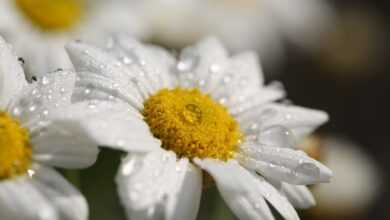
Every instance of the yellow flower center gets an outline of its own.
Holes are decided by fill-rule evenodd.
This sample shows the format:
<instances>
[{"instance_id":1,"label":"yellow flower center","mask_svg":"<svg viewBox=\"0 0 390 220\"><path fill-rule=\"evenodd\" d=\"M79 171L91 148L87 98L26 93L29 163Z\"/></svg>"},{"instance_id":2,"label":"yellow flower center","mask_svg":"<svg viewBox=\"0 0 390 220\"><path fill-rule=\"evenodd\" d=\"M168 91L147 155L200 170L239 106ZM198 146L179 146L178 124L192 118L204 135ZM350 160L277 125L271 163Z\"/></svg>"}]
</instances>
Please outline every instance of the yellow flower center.
<instances>
[{"instance_id":1,"label":"yellow flower center","mask_svg":"<svg viewBox=\"0 0 390 220\"><path fill-rule=\"evenodd\" d=\"M27 18L34 24L46 31L52 31L61 30L69 28L73 26L81 19L82 13L83 4L83 0L16 0L16 5Z\"/></svg>"},{"instance_id":2,"label":"yellow flower center","mask_svg":"<svg viewBox=\"0 0 390 220\"><path fill-rule=\"evenodd\" d=\"M179 157L186 157L191 159L195 157L202 158L211 158L223 160L227 160L233 157L242 136L238 124L223 106L213 101L209 96L202 93L197 89L190 89L177 88L173 89L163 89L145 101L144 106L143 114L154 136L161 140L163 148L174 151Z\"/></svg>"},{"instance_id":3,"label":"yellow flower center","mask_svg":"<svg viewBox=\"0 0 390 220\"><path fill-rule=\"evenodd\" d=\"M28 170L31 164L32 154L32 150L29 141L29 135L27 129L21 127L20 123L11 117L6 113L0 111L0 180L14 177L20 175L25 174Z\"/></svg>"}]
</instances>

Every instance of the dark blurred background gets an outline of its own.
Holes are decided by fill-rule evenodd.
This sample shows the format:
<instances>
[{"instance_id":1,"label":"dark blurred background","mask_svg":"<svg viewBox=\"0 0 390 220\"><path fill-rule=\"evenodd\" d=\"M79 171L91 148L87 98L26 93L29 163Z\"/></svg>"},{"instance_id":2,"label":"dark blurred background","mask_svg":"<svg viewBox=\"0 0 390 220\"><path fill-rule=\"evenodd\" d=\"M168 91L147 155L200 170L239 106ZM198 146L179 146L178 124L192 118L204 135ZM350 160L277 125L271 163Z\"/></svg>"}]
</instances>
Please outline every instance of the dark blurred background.
<instances>
[{"instance_id":1,"label":"dark blurred background","mask_svg":"<svg viewBox=\"0 0 390 220\"><path fill-rule=\"evenodd\" d=\"M356 220L390 219L390 190L388 186L390 162L390 137L389 133L390 119L390 64L387 59L390 51L390 45L388 41L390 23L389 2L384 0L347 0L339 1L335 0L331 3L337 8L337 24L334 28L333 32L321 39L322 48L310 54L302 52L288 44L288 53L285 63L277 70L281 73L268 79L273 80L279 80L283 82L290 98L295 104L326 110L330 116L330 122L324 126L320 132L342 135L359 144L364 152L376 162L378 168L382 175L382 186L378 193L378 197L368 209L359 216L352 217Z\"/></svg>"}]
</instances>

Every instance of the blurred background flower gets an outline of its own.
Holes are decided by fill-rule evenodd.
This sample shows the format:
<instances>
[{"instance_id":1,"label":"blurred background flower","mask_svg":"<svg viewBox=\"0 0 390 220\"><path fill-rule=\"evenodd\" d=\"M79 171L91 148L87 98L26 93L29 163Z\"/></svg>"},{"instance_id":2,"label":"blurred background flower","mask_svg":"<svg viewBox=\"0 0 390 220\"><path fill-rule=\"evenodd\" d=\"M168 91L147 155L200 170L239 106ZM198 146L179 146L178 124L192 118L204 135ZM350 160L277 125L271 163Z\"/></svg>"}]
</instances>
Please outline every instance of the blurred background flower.
<instances>
[{"instance_id":1,"label":"blurred background flower","mask_svg":"<svg viewBox=\"0 0 390 220\"><path fill-rule=\"evenodd\" d=\"M327 166L331 168L335 175L329 184L318 185L314 186L312 190L314 195L317 200L317 206L306 212L310 219L326 220L331 219L337 220L352 219L358 219L369 211L373 203L382 190L380 189L381 181L380 172L375 161L365 153L362 147L347 139L333 136L326 136L320 139L322 150L322 160Z\"/></svg>"},{"instance_id":2,"label":"blurred background flower","mask_svg":"<svg viewBox=\"0 0 390 220\"><path fill-rule=\"evenodd\" d=\"M98 43L103 41L108 34L120 31L135 34L142 34L141 29L142 25L130 11L128 1L124 0L105 1L101 0L33 0L0 0L0 33L9 42L13 44L18 55L23 57L25 61L25 68L29 79L33 76L56 70L58 68L73 68L64 50L65 43L76 38Z\"/></svg>"},{"instance_id":3,"label":"blurred background flower","mask_svg":"<svg viewBox=\"0 0 390 220\"><path fill-rule=\"evenodd\" d=\"M154 42L173 48L182 48L192 44L208 35L214 35L220 38L228 48L234 51L257 49L263 62L271 65L284 56L284 40L307 49L315 46L319 36L331 25L333 12L325 0L227 0L129 0L132 4L132 12L144 21L148 39Z\"/></svg>"}]
</instances>

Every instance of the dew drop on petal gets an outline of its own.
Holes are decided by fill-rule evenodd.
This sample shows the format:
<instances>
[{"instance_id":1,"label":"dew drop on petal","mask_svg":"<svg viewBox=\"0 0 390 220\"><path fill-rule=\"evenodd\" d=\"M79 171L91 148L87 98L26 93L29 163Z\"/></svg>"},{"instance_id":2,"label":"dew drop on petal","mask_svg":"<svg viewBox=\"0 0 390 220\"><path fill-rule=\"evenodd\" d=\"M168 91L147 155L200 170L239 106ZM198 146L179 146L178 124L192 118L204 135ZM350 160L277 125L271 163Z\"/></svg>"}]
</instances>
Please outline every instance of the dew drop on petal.
<instances>
[{"instance_id":1,"label":"dew drop on petal","mask_svg":"<svg viewBox=\"0 0 390 220\"><path fill-rule=\"evenodd\" d=\"M29 108L30 113L31 112L34 112L36 109L36 105L31 105Z\"/></svg>"},{"instance_id":2,"label":"dew drop on petal","mask_svg":"<svg viewBox=\"0 0 390 220\"><path fill-rule=\"evenodd\" d=\"M289 148L295 146L295 138L291 130L283 126L277 125L273 126L265 129L260 132L258 141L263 144L265 145L278 147Z\"/></svg>"},{"instance_id":3,"label":"dew drop on petal","mask_svg":"<svg viewBox=\"0 0 390 220\"><path fill-rule=\"evenodd\" d=\"M41 81L42 85L48 85L50 83L50 79L48 77L44 76L45 77L42 77Z\"/></svg>"},{"instance_id":4,"label":"dew drop on petal","mask_svg":"<svg viewBox=\"0 0 390 220\"><path fill-rule=\"evenodd\" d=\"M302 163L302 162L294 169L293 173L294 172L298 174L303 174L314 178L318 178L320 174L320 172L319 168L315 165L311 163Z\"/></svg>"},{"instance_id":5,"label":"dew drop on petal","mask_svg":"<svg viewBox=\"0 0 390 220\"><path fill-rule=\"evenodd\" d=\"M213 74L218 73L221 69L221 67L217 64L212 64L209 69L209 72Z\"/></svg>"}]
</instances>

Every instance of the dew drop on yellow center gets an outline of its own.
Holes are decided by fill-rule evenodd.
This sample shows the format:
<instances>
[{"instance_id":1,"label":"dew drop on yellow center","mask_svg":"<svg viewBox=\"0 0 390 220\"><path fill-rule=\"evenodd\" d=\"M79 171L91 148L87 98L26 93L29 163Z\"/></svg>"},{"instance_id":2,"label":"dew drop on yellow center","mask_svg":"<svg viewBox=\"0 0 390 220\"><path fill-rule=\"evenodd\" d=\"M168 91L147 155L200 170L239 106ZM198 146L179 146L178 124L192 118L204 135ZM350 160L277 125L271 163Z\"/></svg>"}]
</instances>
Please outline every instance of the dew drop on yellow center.
<instances>
[{"instance_id":1,"label":"dew drop on yellow center","mask_svg":"<svg viewBox=\"0 0 390 220\"><path fill-rule=\"evenodd\" d=\"M86 0L15 0L17 8L21 9L20 10L33 24L46 31L55 31L67 29L72 27L80 21L82 15L83 7L83 2Z\"/></svg>"},{"instance_id":2,"label":"dew drop on yellow center","mask_svg":"<svg viewBox=\"0 0 390 220\"><path fill-rule=\"evenodd\" d=\"M149 126L153 135L161 140L163 148L174 151L179 157L186 157L191 159L195 157L202 158L212 158L226 161L234 156L239 142L242 137L239 126L235 120L222 105L212 100L212 98L204 94L199 89L190 89L176 88L174 89L162 89L145 101L143 113L145 120Z\"/></svg>"},{"instance_id":3,"label":"dew drop on yellow center","mask_svg":"<svg viewBox=\"0 0 390 220\"><path fill-rule=\"evenodd\" d=\"M32 154L32 150L29 141L29 135L27 129L23 128L18 121L14 119L8 114L0 111L0 180L7 179L21 175L26 174L31 164Z\"/></svg>"}]
</instances>

